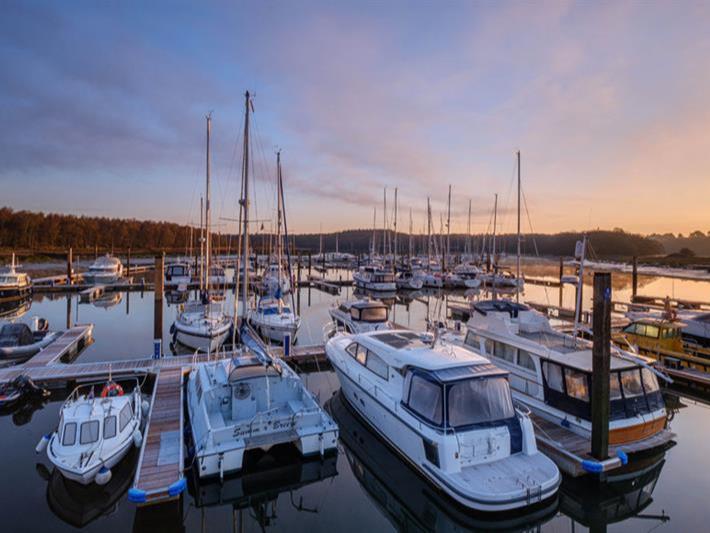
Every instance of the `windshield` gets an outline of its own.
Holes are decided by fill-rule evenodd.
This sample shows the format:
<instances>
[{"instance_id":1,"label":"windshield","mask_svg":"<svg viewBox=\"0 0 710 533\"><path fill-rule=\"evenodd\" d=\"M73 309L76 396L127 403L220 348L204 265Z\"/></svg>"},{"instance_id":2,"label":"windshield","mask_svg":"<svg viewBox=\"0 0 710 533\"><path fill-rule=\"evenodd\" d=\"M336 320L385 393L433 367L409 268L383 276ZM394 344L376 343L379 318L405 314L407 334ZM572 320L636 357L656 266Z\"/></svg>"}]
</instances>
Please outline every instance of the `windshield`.
<instances>
[{"instance_id":1,"label":"windshield","mask_svg":"<svg viewBox=\"0 0 710 533\"><path fill-rule=\"evenodd\" d=\"M503 376L493 378L476 378L454 383L447 387L448 421L449 425L455 428L465 426L508 419L514 416L514 410L508 382Z\"/></svg>"},{"instance_id":2,"label":"windshield","mask_svg":"<svg viewBox=\"0 0 710 533\"><path fill-rule=\"evenodd\" d=\"M369 308L363 308L359 310L360 316L359 320L370 322L379 322L387 320L387 307L375 307ZM357 309L353 309L353 318L357 319Z\"/></svg>"}]
</instances>

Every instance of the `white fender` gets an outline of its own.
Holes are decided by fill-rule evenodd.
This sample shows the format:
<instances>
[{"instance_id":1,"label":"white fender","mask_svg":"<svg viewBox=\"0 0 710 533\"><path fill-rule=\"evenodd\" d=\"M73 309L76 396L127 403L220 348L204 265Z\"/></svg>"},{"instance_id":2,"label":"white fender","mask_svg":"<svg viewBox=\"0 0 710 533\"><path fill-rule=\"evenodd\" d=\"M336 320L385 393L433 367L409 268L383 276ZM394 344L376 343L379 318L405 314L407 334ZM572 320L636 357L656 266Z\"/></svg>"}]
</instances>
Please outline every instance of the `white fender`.
<instances>
[{"instance_id":1,"label":"white fender","mask_svg":"<svg viewBox=\"0 0 710 533\"><path fill-rule=\"evenodd\" d=\"M51 438L52 434L47 434L42 436L35 449L36 453L41 453L45 451L49 442Z\"/></svg>"},{"instance_id":2,"label":"white fender","mask_svg":"<svg viewBox=\"0 0 710 533\"><path fill-rule=\"evenodd\" d=\"M111 479L112 475L111 470L103 466L102 466L96 475L94 480L97 484L102 486L107 484Z\"/></svg>"},{"instance_id":3,"label":"white fender","mask_svg":"<svg viewBox=\"0 0 710 533\"><path fill-rule=\"evenodd\" d=\"M140 448L142 443L143 437L139 429L136 429L133 434L133 442L136 448Z\"/></svg>"}]
</instances>

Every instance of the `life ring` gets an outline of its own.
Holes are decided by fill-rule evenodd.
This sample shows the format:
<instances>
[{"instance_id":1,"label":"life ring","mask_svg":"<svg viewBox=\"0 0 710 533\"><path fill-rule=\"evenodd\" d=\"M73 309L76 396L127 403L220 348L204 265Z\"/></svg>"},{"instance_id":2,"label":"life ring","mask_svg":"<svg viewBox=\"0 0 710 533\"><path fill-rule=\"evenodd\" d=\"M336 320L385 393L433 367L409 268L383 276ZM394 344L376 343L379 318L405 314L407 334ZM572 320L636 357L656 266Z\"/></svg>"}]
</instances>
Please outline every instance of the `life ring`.
<instances>
[{"instance_id":1,"label":"life ring","mask_svg":"<svg viewBox=\"0 0 710 533\"><path fill-rule=\"evenodd\" d=\"M123 388L118 384L114 382L109 382L111 383L106 384L103 389L101 393L101 398L121 396L124 394Z\"/></svg>"}]
</instances>

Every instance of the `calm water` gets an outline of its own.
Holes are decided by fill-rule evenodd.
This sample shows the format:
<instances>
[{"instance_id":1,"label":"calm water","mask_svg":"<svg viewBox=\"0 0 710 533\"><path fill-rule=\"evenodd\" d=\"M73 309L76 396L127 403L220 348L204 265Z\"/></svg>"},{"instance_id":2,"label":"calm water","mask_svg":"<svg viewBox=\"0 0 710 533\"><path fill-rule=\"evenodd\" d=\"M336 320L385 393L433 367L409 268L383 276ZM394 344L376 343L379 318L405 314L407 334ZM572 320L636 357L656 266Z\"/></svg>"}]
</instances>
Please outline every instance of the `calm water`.
<instances>
[{"instance_id":1,"label":"calm water","mask_svg":"<svg viewBox=\"0 0 710 533\"><path fill-rule=\"evenodd\" d=\"M341 447L336 458L304 462L286 452L265 457L248 475L229 479L222 487L217 483L190 486L181 509L159 515L139 509L126 500L125 492L131 483L133 462L125 460L107 489L80 490L53 473L45 454L35 455L34 448L40 436L56 426L62 394L37 409L27 408L0 416L0 453L4 483L0 484L3 531L72 531L81 526L85 531L260 531L264 529L287 531L407 531L484 529L540 529L544 531L578 531L587 529L616 531L685 530L707 530L710 458L706 452L710 434L710 406L681 396L671 422L678 444L662 456L648 458L643 474L604 488L586 483L565 482L558 502L532 516L515 516L491 522L486 517L470 516L437 494L352 415L336 394L340 386L332 371L304 375L304 381L334 415L341 428ZM64 328L69 308L72 322L94 322L95 343L79 357L81 362L144 357L152 351L153 293L133 293L102 304L78 304L76 298L37 298L21 320L29 321L32 316L47 317L52 328ZM331 304L350 295L349 288L338 297L303 288L299 297L303 323L298 342L304 344L319 343ZM640 294L682 297L710 301L710 283L640 277ZM395 303L391 318L409 327L422 327L426 316L443 316L443 306L438 297L423 295L411 301ZM527 286L523 299L557 304L559 290ZM630 277L614 274L614 299L627 300L630 295ZM177 305L164 303L164 330L166 335L177 311ZM563 294L564 305L573 306L574 290L568 287ZM585 288L585 307L591 306L591 285ZM534 274L555 276L556 266ZM463 293L450 298L464 299ZM231 306L229 295L225 305Z\"/></svg>"}]
</instances>

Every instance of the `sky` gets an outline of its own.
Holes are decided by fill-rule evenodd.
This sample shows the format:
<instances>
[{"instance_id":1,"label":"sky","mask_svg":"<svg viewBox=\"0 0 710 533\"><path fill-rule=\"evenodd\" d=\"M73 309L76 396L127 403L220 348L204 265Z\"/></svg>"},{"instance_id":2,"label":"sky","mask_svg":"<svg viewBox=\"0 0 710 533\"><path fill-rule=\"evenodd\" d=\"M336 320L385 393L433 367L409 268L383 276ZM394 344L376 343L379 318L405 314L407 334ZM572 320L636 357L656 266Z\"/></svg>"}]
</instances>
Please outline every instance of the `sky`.
<instances>
[{"instance_id":1,"label":"sky","mask_svg":"<svg viewBox=\"0 0 710 533\"><path fill-rule=\"evenodd\" d=\"M473 232L489 230L494 194L499 194L499 232L516 230L516 150L522 153L523 231L549 232L619 227L637 233L710 231L710 1L591 2L353 1L160 2L101 1L42 2L4 0L0 5L0 204L17 209L195 223L199 220L199 199L205 188L205 115L212 112L212 219L219 230L232 230L237 215L245 89L254 94L251 136L255 190L253 219L272 219L275 201L275 151L281 149L290 232L313 232L369 227L382 224L384 188L391 225L394 189L398 188L399 228L407 232L411 208L414 232L424 230L427 197L431 198L435 229L441 227L449 184L452 188L452 231L465 231L470 200Z\"/></svg>"}]
</instances>

